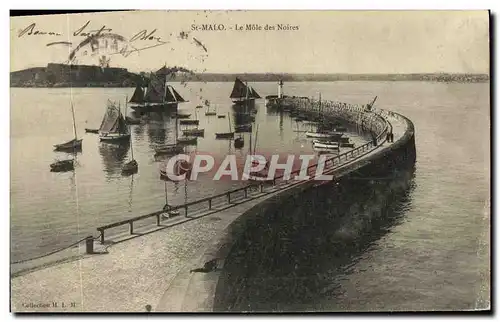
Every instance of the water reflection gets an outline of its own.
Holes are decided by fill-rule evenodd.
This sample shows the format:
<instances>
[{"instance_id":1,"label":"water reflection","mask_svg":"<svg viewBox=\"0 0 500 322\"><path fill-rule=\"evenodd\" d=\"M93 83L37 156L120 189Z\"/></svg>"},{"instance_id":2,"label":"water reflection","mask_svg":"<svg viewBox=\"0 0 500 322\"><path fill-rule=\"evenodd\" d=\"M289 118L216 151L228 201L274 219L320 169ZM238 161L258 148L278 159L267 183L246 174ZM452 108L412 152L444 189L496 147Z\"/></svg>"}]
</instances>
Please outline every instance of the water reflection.
<instances>
[{"instance_id":1,"label":"water reflection","mask_svg":"<svg viewBox=\"0 0 500 322\"><path fill-rule=\"evenodd\" d=\"M399 222L411 206L411 197L414 186L414 163L405 166L370 175L370 173L355 173L343 179L337 184L332 184L309 190L301 195L281 200L269 210L246 223L225 264L225 270L216 297L216 310L251 310L262 311L279 310L290 311L307 308L313 310L320 299L334 297L339 284L338 276L347 272L365 250Z\"/></svg>"},{"instance_id":2,"label":"water reflection","mask_svg":"<svg viewBox=\"0 0 500 322\"><path fill-rule=\"evenodd\" d=\"M103 167L107 179L114 177L117 175L121 175L121 171L130 149L130 144L118 144L100 143L98 147L99 153L102 157Z\"/></svg>"}]
</instances>

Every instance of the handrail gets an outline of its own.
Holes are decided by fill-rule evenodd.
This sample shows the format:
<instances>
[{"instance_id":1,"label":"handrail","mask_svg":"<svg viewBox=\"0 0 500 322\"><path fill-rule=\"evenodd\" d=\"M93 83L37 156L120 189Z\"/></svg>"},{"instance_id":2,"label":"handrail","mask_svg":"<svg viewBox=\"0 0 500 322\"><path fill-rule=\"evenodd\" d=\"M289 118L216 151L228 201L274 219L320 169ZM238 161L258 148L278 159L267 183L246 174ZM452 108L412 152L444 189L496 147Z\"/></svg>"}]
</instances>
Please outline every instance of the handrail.
<instances>
[{"instance_id":1,"label":"handrail","mask_svg":"<svg viewBox=\"0 0 500 322\"><path fill-rule=\"evenodd\" d=\"M219 194L207 197L187 203L171 207L169 211L185 209L187 218L187 211L190 206L197 205L203 203L208 202L208 210L212 209L212 200L223 197L227 197L229 205L231 202L231 194L242 191L245 191L245 198L247 198L247 193L249 189L259 187L262 194L263 191L264 182L260 182L256 183L251 183L240 188L235 189ZM129 224L131 235L133 232L133 223L137 221L153 217L156 217L158 227L160 224L160 216L166 212L163 209L155 212L127 219L117 222L98 227L97 229L100 233L101 243L104 243L104 231L107 229L113 228ZM367 151L373 146L373 142L371 141L353 149L325 160L325 171L327 163L331 163L331 168L327 169L331 171L331 170L335 169L335 162L337 159L337 166L340 166L342 157L344 157L347 162L349 154L353 157L356 153L358 159L360 156L360 152ZM376 113L370 111L371 115L378 117L381 121L385 123L385 127L376 138L379 143L374 148L378 147L385 142L385 139L381 140L388 130L390 125L392 132L392 126L387 120L387 119ZM368 112L358 108L352 108L340 107L338 112L344 112L348 110L351 112L355 111L359 113L366 113ZM276 177L272 180L272 185L276 188L276 181L283 178L284 174ZM318 168L318 163L316 163L307 167L307 172L314 168ZM291 172L289 175L300 173L302 169L298 169ZM300 104L297 104L297 110L304 109ZM320 112L317 110L306 110L306 112ZM327 108L331 102L323 102ZM335 108L327 110L327 112L335 112ZM311 102L311 106L312 108L315 102ZM274 191L267 193L273 193Z\"/></svg>"}]
</instances>

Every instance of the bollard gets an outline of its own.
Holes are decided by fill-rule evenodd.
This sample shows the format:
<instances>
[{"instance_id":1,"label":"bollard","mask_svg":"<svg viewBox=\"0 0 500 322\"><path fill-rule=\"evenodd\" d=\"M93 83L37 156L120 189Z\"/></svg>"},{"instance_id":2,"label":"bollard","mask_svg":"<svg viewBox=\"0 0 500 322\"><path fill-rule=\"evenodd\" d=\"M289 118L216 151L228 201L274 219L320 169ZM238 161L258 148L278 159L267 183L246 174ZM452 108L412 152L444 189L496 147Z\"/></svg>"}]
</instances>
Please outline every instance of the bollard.
<instances>
[{"instance_id":1,"label":"bollard","mask_svg":"<svg viewBox=\"0 0 500 322\"><path fill-rule=\"evenodd\" d=\"M86 254L93 254L94 252L93 245L94 247L94 240L93 236L89 236L85 238L86 244Z\"/></svg>"}]
</instances>

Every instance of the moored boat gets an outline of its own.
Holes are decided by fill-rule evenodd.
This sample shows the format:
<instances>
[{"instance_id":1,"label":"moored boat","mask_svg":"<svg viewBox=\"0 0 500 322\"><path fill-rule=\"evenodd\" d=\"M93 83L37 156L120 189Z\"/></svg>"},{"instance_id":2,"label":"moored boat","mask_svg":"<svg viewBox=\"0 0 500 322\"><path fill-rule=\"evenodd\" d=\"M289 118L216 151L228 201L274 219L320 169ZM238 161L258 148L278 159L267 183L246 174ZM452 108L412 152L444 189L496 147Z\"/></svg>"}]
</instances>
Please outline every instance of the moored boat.
<instances>
[{"instance_id":1,"label":"moored boat","mask_svg":"<svg viewBox=\"0 0 500 322\"><path fill-rule=\"evenodd\" d=\"M85 132L88 133L97 133L95 134L99 133L99 129L93 129L85 128Z\"/></svg>"},{"instance_id":2,"label":"moored boat","mask_svg":"<svg viewBox=\"0 0 500 322\"><path fill-rule=\"evenodd\" d=\"M339 148L340 147L338 142L330 141L313 140L313 146L314 148L327 149L338 150Z\"/></svg>"},{"instance_id":3,"label":"moored boat","mask_svg":"<svg viewBox=\"0 0 500 322\"><path fill-rule=\"evenodd\" d=\"M74 139L65 143L54 145L54 149L57 151L66 151L70 152L75 151L81 151L82 147L82 143L83 139Z\"/></svg>"},{"instance_id":4,"label":"moored boat","mask_svg":"<svg viewBox=\"0 0 500 322\"><path fill-rule=\"evenodd\" d=\"M112 143L118 143L130 140L130 133L120 109L119 105L117 108L116 104L108 100L107 110L103 118L99 131L99 137L101 141Z\"/></svg>"},{"instance_id":5,"label":"moored boat","mask_svg":"<svg viewBox=\"0 0 500 322\"><path fill-rule=\"evenodd\" d=\"M196 128L194 129L187 129L182 131L184 136L190 136L203 137L204 135L204 129L200 129Z\"/></svg>"},{"instance_id":6,"label":"moored boat","mask_svg":"<svg viewBox=\"0 0 500 322\"><path fill-rule=\"evenodd\" d=\"M182 120L182 118L179 122L180 125L199 125L199 120Z\"/></svg>"},{"instance_id":7,"label":"moored boat","mask_svg":"<svg viewBox=\"0 0 500 322\"><path fill-rule=\"evenodd\" d=\"M239 137L234 140L234 147L238 149L242 148L244 145L244 141L243 137Z\"/></svg>"},{"instance_id":8,"label":"moored boat","mask_svg":"<svg viewBox=\"0 0 500 322\"><path fill-rule=\"evenodd\" d=\"M235 126L235 132L238 133L247 132L251 132L252 130L252 124L245 124L241 125Z\"/></svg>"},{"instance_id":9,"label":"moored boat","mask_svg":"<svg viewBox=\"0 0 500 322\"><path fill-rule=\"evenodd\" d=\"M236 78L234 83L232 93L231 91L230 97L234 105L247 105L253 103L256 99L260 99L261 97L253 88L244 83L238 78Z\"/></svg>"},{"instance_id":10,"label":"moored boat","mask_svg":"<svg viewBox=\"0 0 500 322\"><path fill-rule=\"evenodd\" d=\"M126 116L125 119L126 124L139 124L141 123L141 119L135 118L128 116Z\"/></svg>"},{"instance_id":11,"label":"moored boat","mask_svg":"<svg viewBox=\"0 0 500 322\"><path fill-rule=\"evenodd\" d=\"M183 152L184 151L184 147L182 145L174 144L166 144L168 145L163 145L155 147L155 150L156 154L160 155L161 154L178 154Z\"/></svg>"},{"instance_id":12,"label":"moored boat","mask_svg":"<svg viewBox=\"0 0 500 322\"><path fill-rule=\"evenodd\" d=\"M313 132L309 131L307 132L306 133L306 137L315 138L339 138L343 136L343 133L337 132L325 131L321 131Z\"/></svg>"}]
</instances>

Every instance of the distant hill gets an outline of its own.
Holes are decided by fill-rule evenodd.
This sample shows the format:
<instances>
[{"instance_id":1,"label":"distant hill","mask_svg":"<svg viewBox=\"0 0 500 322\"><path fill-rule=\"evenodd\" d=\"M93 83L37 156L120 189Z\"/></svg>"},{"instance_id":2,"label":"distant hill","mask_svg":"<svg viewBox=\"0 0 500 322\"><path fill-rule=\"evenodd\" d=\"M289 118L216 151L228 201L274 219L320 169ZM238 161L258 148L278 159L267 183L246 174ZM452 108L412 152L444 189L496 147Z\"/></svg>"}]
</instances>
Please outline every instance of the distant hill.
<instances>
[{"instance_id":1,"label":"distant hill","mask_svg":"<svg viewBox=\"0 0 500 322\"><path fill-rule=\"evenodd\" d=\"M265 82L282 80L289 82L312 81L426 81L449 82L489 82L489 74L453 74L449 73L429 74L422 73L408 74L302 74L280 73L238 73L234 74L216 73L195 73L181 67L168 68L164 67L157 71L157 75L167 75L169 81L174 82L200 81L205 82L232 82L237 77L244 81L255 82ZM143 73L138 74L129 72L123 68L118 68L81 65L49 64L45 67L36 67L10 73L11 87L134 87L138 83L145 85L147 81L147 74Z\"/></svg>"}]
</instances>

